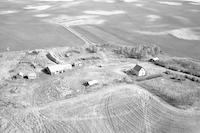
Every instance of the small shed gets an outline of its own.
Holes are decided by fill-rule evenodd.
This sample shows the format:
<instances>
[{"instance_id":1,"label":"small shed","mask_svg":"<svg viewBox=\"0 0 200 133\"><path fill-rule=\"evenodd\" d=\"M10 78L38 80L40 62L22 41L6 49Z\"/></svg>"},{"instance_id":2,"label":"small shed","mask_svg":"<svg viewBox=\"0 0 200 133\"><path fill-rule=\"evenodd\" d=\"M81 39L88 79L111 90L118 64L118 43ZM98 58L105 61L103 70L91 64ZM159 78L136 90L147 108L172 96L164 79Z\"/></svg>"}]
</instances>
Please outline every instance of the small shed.
<instances>
[{"instance_id":1,"label":"small shed","mask_svg":"<svg viewBox=\"0 0 200 133\"><path fill-rule=\"evenodd\" d=\"M152 58L148 61L150 62L154 62L159 61L159 58L157 57L153 57L155 58Z\"/></svg>"},{"instance_id":2,"label":"small shed","mask_svg":"<svg viewBox=\"0 0 200 133\"><path fill-rule=\"evenodd\" d=\"M82 84L85 86L90 86L97 85L99 82L96 80L92 80L88 81Z\"/></svg>"},{"instance_id":3,"label":"small shed","mask_svg":"<svg viewBox=\"0 0 200 133\"><path fill-rule=\"evenodd\" d=\"M65 57L69 57L72 56L72 53L68 53L70 52L66 53L65 52Z\"/></svg>"},{"instance_id":4,"label":"small shed","mask_svg":"<svg viewBox=\"0 0 200 133\"><path fill-rule=\"evenodd\" d=\"M67 70L72 69L72 65L70 64L62 64L64 65L59 64L57 65L52 65L47 67L46 70L48 74L56 74L65 72L65 70Z\"/></svg>"},{"instance_id":5,"label":"small shed","mask_svg":"<svg viewBox=\"0 0 200 133\"><path fill-rule=\"evenodd\" d=\"M78 61L76 62L75 62L71 65L74 67L79 67L83 66L82 62Z\"/></svg>"},{"instance_id":6,"label":"small shed","mask_svg":"<svg viewBox=\"0 0 200 133\"><path fill-rule=\"evenodd\" d=\"M24 72L20 72L16 75L20 77L20 78L31 79L36 79L37 78L37 74L34 72L22 73Z\"/></svg>"},{"instance_id":7,"label":"small shed","mask_svg":"<svg viewBox=\"0 0 200 133\"><path fill-rule=\"evenodd\" d=\"M138 76L145 76L146 75L146 71L145 70L142 66L138 65L135 65L135 67L131 69L131 73L132 73Z\"/></svg>"},{"instance_id":8,"label":"small shed","mask_svg":"<svg viewBox=\"0 0 200 133\"><path fill-rule=\"evenodd\" d=\"M28 73L27 76L28 79L36 79L37 77L36 73L32 72L33 73Z\"/></svg>"}]
</instances>

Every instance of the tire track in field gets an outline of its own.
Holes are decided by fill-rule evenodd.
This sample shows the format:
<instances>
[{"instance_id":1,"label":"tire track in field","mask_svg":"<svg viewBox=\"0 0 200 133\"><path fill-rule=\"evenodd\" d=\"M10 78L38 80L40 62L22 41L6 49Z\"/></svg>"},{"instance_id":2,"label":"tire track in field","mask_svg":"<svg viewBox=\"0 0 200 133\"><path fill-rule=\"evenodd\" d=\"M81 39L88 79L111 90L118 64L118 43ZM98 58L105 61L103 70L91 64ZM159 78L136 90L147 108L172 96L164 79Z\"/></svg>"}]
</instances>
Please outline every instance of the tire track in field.
<instances>
[{"instance_id":1,"label":"tire track in field","mask_svg":"<svg viewBox=\"0 0 200 133\"><path fill-rule=\"evenodd\" d=\"M112 33L109 32L101 27L97 26L82 26L81 28L90 33L94 36L97 36L97 40L99 37L102 41L103 40L108 43L116 45L127 44L133 44L133 43L129 41L122 37L118 37L116 34Z\"/></svg>"},{"instance_id":2,"label":"tire track in field","mask_svg":"<svg viewBox=\"0 0 200 133\"><path fill-rule=\"evenodd\" d=\"M110 34L110 36L113 36L125 42L123 43L126 44L130 45L145 44L154 44L156 43L152 40L150 40L141 36L137 35L138 36L132 36L135 35L135 34L128 32L125 31L120 29L121 28L114 28L110 27L106 29L102 27L98 26L94 26L95 28L99 30L108 34ZM116 33L110 30L110 29L115 30L119 32L121 32L121 34ZM131 39L127 39L123 36L127 36L130 37L131 33L132 34Z\"/></svg>"},{"instance_id":3,"label":"tire track in field","mask_svg":"<svg viewBox=\"0 0 200 133\"><path fill-rule=\"evenodd\" d=\"M62 26L73 34L79 38L84 42L86 46L92 44L94 43L92 42L87 38L72 28L72 27L64 25L60 25Z\"/></svg>"},{"instance_id":4,"label":"tire track in field","mask_svg":"<svg viewBox=\"0 0 200 133\"><path fill-rule=\"evenodd\" d=\"M160 102L162 101L157 101L158 99L153 96L152 99L146 99L141 96L143 100L141 101L149 104L147 106L146 104L142 106L142 103L137 100L140 100L133 96L133 98L129 99L126 98L124 99L115 98L116 94L114 93L113 92L112 96L109 96L105 99L105 111L109 124L112 128L114 132L128 132L127 129L129 128L133 131L140 133L144 132L145 133L158 133L162 132L175 133L191 133L195 132L197 127L200 120L196 118L195 120L195 116L198 117L198 115L191 116L190 114L192 114L181 110L177 110L172 107L168 108L170 106L164 106L166 105ZM120 93L119 95L124 95L126 96L127 94ZM125 127L121 130L120 127ZM124 100L128 100L129 101L124 101ZM134 93L134 90L133 92L130 93Z\"/></svg>"},{"instance_id":5,"label":"tire track in field","mask_svg":"<svg viewBox=\"0 0 200 133\"><path fill-rule=\"evenodd\" d=\"M95 42L105 44L109 42L106 41L102 38L101 38L97 35L88 30L89 29L85 28L90 26L77 26L73 28L77 30L78 30L80 34L84 34L85 35L89 38L91 38L89 39Z\"/></svg>"},{"instance_id":6,"label":"tire track in field","mask_svg":"<svg viewBox=\"0 0 200 133\"><path fill-rule=\"evenodd\" d=\"M105 110L106 117L108 121L108 122L111 127L111 128L115 133L116 131L113 120L113 115L112 117L111 113L109 109L109 105L111 101L111 95L107 97L106 96L104 103L105 108L104 106Z\"/></svg>"}]
</instances>

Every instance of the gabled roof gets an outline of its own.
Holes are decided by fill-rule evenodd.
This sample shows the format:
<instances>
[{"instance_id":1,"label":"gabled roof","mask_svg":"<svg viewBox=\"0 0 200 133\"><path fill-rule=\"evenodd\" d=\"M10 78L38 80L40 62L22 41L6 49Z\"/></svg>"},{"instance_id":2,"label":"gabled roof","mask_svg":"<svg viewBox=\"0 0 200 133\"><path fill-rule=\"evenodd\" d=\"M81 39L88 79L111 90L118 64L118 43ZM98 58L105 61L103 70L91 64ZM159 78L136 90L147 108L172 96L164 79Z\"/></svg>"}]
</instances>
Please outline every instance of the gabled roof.
<instances>
[{"instance_id":1,"label":"gabled roof","mask_svg":"<svg viewBox=\"0 0 200 133\"><path fill-rule=\"evenodd\" d=\"M57 64L62 64L64 62L58 58L56 54L52 52L48 52L48 54L46 55L48 58L50 60L56 63Z\"/></svg>"},{"instance_id":2,"label":"gabled roof","mask_svg":"<svg viewBox=\"0 0 200 133\"><path fill-rule=\"evenodd\" d=\"M134 70L139 72L143 67L139 66L140 65L135 65L134 69L133 67Z\"/></svg>"},{"instance_id":3,"label":"gabled roof","mask_svg":"<svg viewBox=\"0 0 200 133\"><path fill-rule=\"evenodd\" d=\"M52 65L47 67L46 70L50 73L52 73L62 71L69 69L72 69L72 65L70 64L62 64L64 65L59 64L57 65Z\"/></svg>"}]
</instances>

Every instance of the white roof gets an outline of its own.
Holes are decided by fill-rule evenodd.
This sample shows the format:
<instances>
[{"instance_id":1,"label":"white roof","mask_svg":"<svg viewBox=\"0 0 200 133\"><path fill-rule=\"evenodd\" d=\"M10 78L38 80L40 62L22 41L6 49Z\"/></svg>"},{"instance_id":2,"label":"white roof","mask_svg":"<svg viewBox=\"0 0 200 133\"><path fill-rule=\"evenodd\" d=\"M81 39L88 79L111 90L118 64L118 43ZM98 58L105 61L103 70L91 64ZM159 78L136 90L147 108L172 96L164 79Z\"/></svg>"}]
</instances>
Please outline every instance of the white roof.
<instances>
[{"instance_id":1,"label":"white roof","mask_svg":"<svg viewBox=\"0 0 200 133\"><path fill-rule=\"evenodd\" d=\"M97 84L99 82L96 80L92 80L87 82L89 83L87 84L92 85Z\"/></svg>"},{"instance_id":2,"label":"white roof","mask_svg":"<svg viewBox=\"0 0 200 133\"><path fill-rule=\"evenodd\" d=\"M155 58L151 58L155 61L159 60L159 58L157 57L153 57Z\"/></svg>"},{"instance_id":3,"label":"white roof","mask_svg":"<svg viewBox=\"0 0 200 133\"><path fill-rule=\"evenodd\" d=\"M57 65L53 65L46 67L48 68L50 72L55 72L64 70L68 69L72 69L72 65L70 64L65 64L63 65L59 64Z\"/></svg>"},{"instance_id":4,"label":"white roof","mask_svg":"<svg viewBox=\"0 0 200 133\"><path fill-rule=\"evenodd\" d=\"M37 77L36 73L30 73L27 75L29 79L35 79Z\"/></svg>"}]
</instances>

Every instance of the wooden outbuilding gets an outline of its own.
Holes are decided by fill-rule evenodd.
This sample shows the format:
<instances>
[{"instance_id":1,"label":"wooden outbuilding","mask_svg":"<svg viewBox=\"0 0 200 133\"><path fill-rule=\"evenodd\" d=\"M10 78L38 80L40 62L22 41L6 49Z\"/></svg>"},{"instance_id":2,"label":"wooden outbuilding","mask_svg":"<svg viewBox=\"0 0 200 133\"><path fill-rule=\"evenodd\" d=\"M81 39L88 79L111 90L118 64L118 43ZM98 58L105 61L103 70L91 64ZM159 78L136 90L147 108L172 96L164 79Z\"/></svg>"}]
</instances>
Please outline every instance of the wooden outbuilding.
<instances>
[{"instance_id":1,"label":"wooden outbuilding","mask_svg":"<svg viewBox=\"0 0 200 133\"><path fill-rule=\"evenodd\" d=\"M52 65L47 67L46 70L47 73L53 75L51 74L56 74L65 72L67 70L72 69L72 65L70 64L61 64L63 65L59 64L57 65Z\"/></svg>"}]
</instances>

